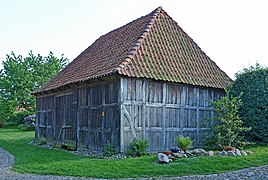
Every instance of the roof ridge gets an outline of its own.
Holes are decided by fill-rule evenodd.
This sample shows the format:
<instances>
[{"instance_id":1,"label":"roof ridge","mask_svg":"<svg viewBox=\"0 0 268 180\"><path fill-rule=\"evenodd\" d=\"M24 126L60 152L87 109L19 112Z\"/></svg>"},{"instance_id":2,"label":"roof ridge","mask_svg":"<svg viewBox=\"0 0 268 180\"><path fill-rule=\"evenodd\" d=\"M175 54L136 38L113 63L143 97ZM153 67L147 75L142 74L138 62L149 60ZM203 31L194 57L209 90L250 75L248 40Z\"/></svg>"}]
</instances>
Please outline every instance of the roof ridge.
<instances>
[{"instance_id":1,"label":"roof ridge","mask_svg":"<svg viewBox=\"0 0 268 180\"><path fill-rule=\"evenodd\" d=\"M138 51L138 50L142 43L149 33L150 30L154 24L156 20L156 19L160 13L164 9L160 6L153 11L146 16L151 16L151 17L150 21L149 21L141 35L139 36L132 46L127 55L121 62L114 70L114 72L118 72L121 69L127 66L131 61Z\"/></svg>"}]
</instances>

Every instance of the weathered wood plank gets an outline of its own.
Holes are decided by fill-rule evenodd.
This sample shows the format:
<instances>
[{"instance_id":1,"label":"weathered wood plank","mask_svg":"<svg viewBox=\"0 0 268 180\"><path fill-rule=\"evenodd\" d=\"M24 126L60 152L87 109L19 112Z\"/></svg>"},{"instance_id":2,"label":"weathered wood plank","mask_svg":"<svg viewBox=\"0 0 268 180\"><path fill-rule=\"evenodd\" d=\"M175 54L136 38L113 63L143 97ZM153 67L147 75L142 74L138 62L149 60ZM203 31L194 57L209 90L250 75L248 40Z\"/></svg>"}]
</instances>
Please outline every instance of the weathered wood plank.
<instances>
[{"instance_id":1,"label":"weathered wood plank","mask_svg":"<svg viewBox=\"0 0 268 180\"><path fill-rule=\"evenodd\" d=\"M122 105L122 107L123 111L127 118L131 131L134 138L137 138L137 134L136 133L134 124L133 120L128 111L124 105Z\"/></svg>"},{"instance_id":2,"label":"weathered wood plank","mask_svg":"<svg viewBox=\"0 0 268 180\"><path fill-rule=\"evenodd\" d=\"M119 138L120 142L120 152L124 152L124 135L123 122L124 118L123 105L124 97L127 97L123 94L125 93L124 88L124 83L126 81L122 78L120 78L119 83L119 90L118 88L119 94L118 101L120 105L120 140Z\"/></svg>"}]
</instances>

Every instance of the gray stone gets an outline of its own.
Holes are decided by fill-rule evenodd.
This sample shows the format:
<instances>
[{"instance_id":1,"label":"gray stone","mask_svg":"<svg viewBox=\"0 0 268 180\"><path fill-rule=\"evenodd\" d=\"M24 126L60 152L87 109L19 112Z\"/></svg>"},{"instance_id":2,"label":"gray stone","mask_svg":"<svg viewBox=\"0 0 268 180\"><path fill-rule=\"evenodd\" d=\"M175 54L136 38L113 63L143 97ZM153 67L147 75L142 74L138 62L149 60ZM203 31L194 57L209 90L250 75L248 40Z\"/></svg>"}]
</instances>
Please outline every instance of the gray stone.
<instances>
[{"instance_id":1,"label":"gray stone","mask_svg":"<svg viewBox=\"0 0 268 180\"><path fill-rule=\"evenodd\" d=\"M236 156L236 155L235 151L227 151L229 157L230 156Z\"/></svg>"},{"instance_id":2,"label":"gray stone","mask_svg":"<svg viewBox=\"0 0 268 180\"><path fill-rule=\"evenodd\" d=\"M195 155L204 155L208 153L203 149L199 148L198 149L194 149L192 153Z\"/></svg>"},{"instance_id":3,"label":"gray stone","mask_svg":"<svg viewBox=\"0 0 268 180\"><path fill-rule=\"evenodd\" d=\"M185 153L187 156L188 157L194 156L193 151L186 151Z\"/></svg>"},{"instance_id":4,"label":"gray stone","mask_svg":"<svg viewBox=\"0 0 268 180\"><path fill-rule=\"evenodd\" d=\"M246 153L248 154L252 154L253 152L249 150L245 150Z\"/></svg>"},{"instance_id":5,"label":"gray stone","mask_svg":"<svg viewBox=\"0 0 268 180\"><path fill-rule=\"evenodd\" d=\"M213 151L208 151L207 154L209 156L213 156L214 155Z\"/></svg>"},{"instance_id":6,"label":"gray stone","mask_svg":"<svg viewBox=\"0 0 268 180\"><path fill-rule=\"evenodd\" d=\"M173 153L173 156L179 158L183 158L184 157L183 154L179 153Z\"/></svg>"},{"instance_id":7,"label":"gray stone","mask_svg":"<svg viewBox=\"0 0 268 180\"><path fill-rule=\"evenodd\" d=\"M224 150L220 152L219 151L219 156L227 156L229 154Z\"/></svg>"},{"instance_id":8,"label":"gray stone","mask_svg":"<svg viewBox=\"0 0 268 180\"><path fill-rule=\"evenodd\" d=\"M170 160L167 155L166 155L162 153L158 153L158 158L159 162L169 163L170 161Z\"/></svg>"},{"instance_id":9,"label":"gray stone","mask_svg":"<svg viewBox=\"0 0 268 180\"><path fill-rule=\"evenodd\" d=\"M246 156L248 154L244 151L242 150L240 151L243 156Z\"/></svg>"},{"instance_id":10,"label":"gray stone","mask_svg":"<svg viewBox=\"0 0 268 180\"><path fill-rule=\"evenodd\" d=\"M236 156L242 156L241 151L238 149L236 149L235 152Z\"/></svg>"},{"instance_id":11,"label":"gray stone","mask_svg":"<svg viewBox=\"0 0 268 180\"><path fill-rule=\"evenodd\" d=\"M187 158L188 156L185 154L183 154L183 157Z\"/></svg>"}]
</instances>

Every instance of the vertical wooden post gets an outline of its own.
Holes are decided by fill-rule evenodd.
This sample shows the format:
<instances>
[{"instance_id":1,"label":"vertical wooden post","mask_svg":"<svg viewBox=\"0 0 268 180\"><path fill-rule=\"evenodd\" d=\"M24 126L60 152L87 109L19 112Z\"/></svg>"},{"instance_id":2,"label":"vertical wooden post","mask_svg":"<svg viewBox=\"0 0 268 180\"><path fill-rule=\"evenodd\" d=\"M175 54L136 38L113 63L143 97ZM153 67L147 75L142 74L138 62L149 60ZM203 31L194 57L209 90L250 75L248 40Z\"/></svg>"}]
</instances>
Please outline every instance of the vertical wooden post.
<instances>
[{"instance_id":1,"label":"vertical wooden post","mask_svg":"<svg viewBox=\"0 0 268 180\"><path fill-rule=\"evenodd\" d=\"M213 109L211 111L211 120L213 120L214 119L215 113ZM211 94L212 98L211 96L212 101L214 101L214 89L212 92L212 96ZM210 121L213 122L213 124L210 125L214 125L214 122L214 121Z\"/></svg>"},{"instance_id":2,"label":"vertical wooden post","mask_svg":"<svg viewBox=\"0 0 268 180\"><path fill-rule=\"evenodd\" d=\"M181 100L180 115L180 134L183 134L183 121L186 120L182 118L184 118L184 110L186 98L185 100L186 96L187 87L184 85L182 85L181 90L182 88L181 96Z\"/></svg>"},{"instance_id":3,"label":"vertical wooden post","mask_svg":"<svg viewBox=\"0 0 268 180\"><path fill-rule=\"evenodd\" d=\"M57 97L53 96L53 102L52 117L52 124L51 122L52 128L51 126L52 130L52 138L53 140L55 136L56 137L55 133L56 134L55 130L56 128L56 121L55 123L56 119L56 98Z\"/></svg>"},{"instance_id":4,"label":"vertical wooden post","mask_svg":"<svg viewBox=\"0 0 268 180\"><path fill-rule=\"evenodd\" d=\"M166 98L167 90L166 83L163 83L163 89L162 104L163 104L162 111L162 123L163 139L162 150L165 150L166 147L167 149L166 144Z\"/></svg>"},{"instance_id":5,"label":"vertical wooden post","mask_svg":"<svg viewBox=\"0 0 268 180\"><path fill-rule=\"evenodd\" d=\"M105 85L101 85L102 95L102 106L101 111L102 109L101 115L102 123L102 127L101 131L102 135L101 144L102 148L104 148L106 142L105 141L105 136L104 129L106 116L105 107Z\"/></svg>"},{"instance_id":6,"label":"vertical wooden post","mask_svg":"<svg viewBox=\"0 0 268 180\"><path fill-rule=\"evenodd\" d=\"M88 121L87 125L86 138L86 146L88 147L91 145L89 144L90 138L90 129L92 121L91 118L91 103L92 105L91 100L92 102L91 89L93 88L87 88L86 92L87 104L87 123Z\"/></svg>"},{"instance_id":7,"label":"vertical wooden post","mask_svg":"<svg viewBox=\"0 0 268 180\"><path fill-rule=\"evenodd\" d=\"M147 83L144 79L142 82L142 129L143 139L146 139L146 122L145 124L147 114L146 109L146 83Z\"/></svg>"},{"instance_id":8,"label":"vertical wooden post","mask_svg":"<svg viewBox=\"0 0 268 180\"><path fill-rule=\"evenodd\" d=\"M120 152L123 153L124 151L124 134L123 123L124 119L123 102L123 94L126 89L124 89L124 85L123 78L119 78L119 81L118 102L120 109L119 108L120 112L120 118L119 122L120 130Z\"/></svg>"},{"instance_id":9,"label":"vertical wooden post","mask_svg":"<svg viewBox=\"0 0 268 180\"><path fill-rule=\"evenodd\" d=\"M38 114L39 114L38 111L39 113L38 109L36 112L36 116L35 129L35 137L36 139L40 138L40 133L39 124L40 118Z\"/></svg>"},{"instance_id":10,"label":"vertical wooden post","mask_svg":"<svg viewBox=\"0 0 268 180\"><path fill-rule=\"evenodd\" d=\"M76 143L79 148L80 145L80 118L79 120L80 116L79 99L79 91L77 91L76 99L77 105L77 143Z\"/></svg>"},{"instance_id":11,"label":"vertical wooden post","mask_svg":"<svg viewBox=\"0 0 268 180\"><path fill-rule=\"evenodd\" d=\"M196 127L197 139L197 143L201 142L200 141L199 128L199 122L200 124L199 120L200 122L199 111L199 101L200 101L199 97L200 99L199 94L199 88L196 88L196 93L195 91L197 98L197 100L196 109L197 107L196 112L197 110L196 115L196 120L197 122Z\"/></svg>"}]
</instances>

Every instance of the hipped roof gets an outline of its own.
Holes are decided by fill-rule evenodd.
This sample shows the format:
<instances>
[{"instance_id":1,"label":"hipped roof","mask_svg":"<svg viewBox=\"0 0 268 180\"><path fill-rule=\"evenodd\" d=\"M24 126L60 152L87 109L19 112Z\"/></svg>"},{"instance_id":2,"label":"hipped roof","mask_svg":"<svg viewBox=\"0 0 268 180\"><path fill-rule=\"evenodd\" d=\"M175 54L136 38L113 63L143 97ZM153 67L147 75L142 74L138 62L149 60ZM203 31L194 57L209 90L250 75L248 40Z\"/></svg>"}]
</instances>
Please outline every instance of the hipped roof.
<instances>
[{"instance_id":1,"label":"hipped roof","mask_svg":"<svg viewBox=\"0 0 268 180\"><path fill-rule=\"evenodd\" d=\"M163 9L161 6L147 15L139 18L127 24L104 35L99 38L45 85L39 89L35 90L33 94L43 93L49 91L71 84L111 75L118 74L125 76L137 78L148 78L152 79L200 86L223 89L232 81L201 49Z\"/></svg>"}]
</instances>

